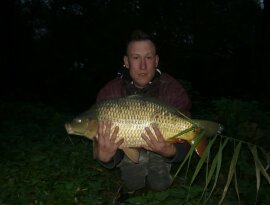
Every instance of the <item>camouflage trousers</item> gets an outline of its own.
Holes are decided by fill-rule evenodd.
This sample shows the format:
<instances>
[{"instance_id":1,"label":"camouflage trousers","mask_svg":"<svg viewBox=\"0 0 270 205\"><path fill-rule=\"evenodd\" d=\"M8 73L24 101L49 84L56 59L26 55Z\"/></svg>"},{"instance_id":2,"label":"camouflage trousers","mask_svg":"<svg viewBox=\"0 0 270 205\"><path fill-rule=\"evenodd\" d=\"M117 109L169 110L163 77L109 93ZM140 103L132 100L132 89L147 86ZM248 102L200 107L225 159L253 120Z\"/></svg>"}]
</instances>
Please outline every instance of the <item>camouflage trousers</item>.
<instances>
[{"instance_id":1,"label":"camouflage trousers","mask_svg":"<svg viewBox=\"0 0 270 205\"><path fill-rule=\"evenodd\" d=\"M137 164L130 160L125 156L118 166L121 171L121 177L123 181L125 187L130 191L134 191L143 188L147 183L152 190L161 191L167 189L171 185L172 181L172 177L170 173L171 168L171 164L167 162L165 158L155 153L147 151L142 149L140 153L139 163Z\"/></svg>"}]
</instances>

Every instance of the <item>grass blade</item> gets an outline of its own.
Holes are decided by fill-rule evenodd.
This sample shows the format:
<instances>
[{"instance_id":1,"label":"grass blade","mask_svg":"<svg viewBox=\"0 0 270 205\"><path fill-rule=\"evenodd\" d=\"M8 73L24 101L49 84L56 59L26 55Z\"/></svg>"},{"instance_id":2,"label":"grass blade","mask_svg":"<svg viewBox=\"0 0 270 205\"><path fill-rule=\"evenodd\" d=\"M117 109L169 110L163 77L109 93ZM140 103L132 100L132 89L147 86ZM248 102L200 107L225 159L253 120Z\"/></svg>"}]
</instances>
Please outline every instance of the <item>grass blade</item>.
<instances>
[{"instance_id":1,"label":"grass blade","mask_svg":"<svg viewBox=\"0 0 270 205\"><path fill-rule=\"evenodd\" d=\"M248 145L251 152L253 156L255 165L256 175L257 185L256 187L257 195L260 187L260 170L258 162L258 158L257 147L254 145L250 146L252 145Z\"/></svg>"},{"instance_id":2,"label":"grass blade","mask_svg":"<svg viewBox=\"0 0 270 205\"><path fill-rule=\"evenodd\" d=\"M255 162L256 170L256 177L257 175L257 169L259 170L266 179L270 185L270 178L267 172L266 173L266 169L263 166L258 156L257 149L257 148L254 144L254 146L249 145L249 147L253 156ZM257 184L258 186L258 181Z\"/></svg>"},{"instance_id":3,"label":"grass blade","mask_svg":"<svg viewBox=\"0 0 270 205\"><path fill-rule=\"evenodd\" d=\"M195 148L196 147L192 146L191 147L185 158L181 164L180 165L175 174L173 178L174 181L175 179L180 171L181 171L182 167L185 165L187 160L191 158L194 152Z\"/></svg>"},{"instance_id":4,"label":"grass blade","mask_svg":"<svg viewBox=\"0 0 270 205\"><path fill-rule=\"evenodd\" d=\"M229 170L228 177L225 187L223 191L222 197L220 201L219 200L219 204L223 204L222 203L227 193L229 185L230 185L232 178L235 172L235 169L237 162L241 147L242 143L241 141L240 141L234 151L234 153L231 161Z\"/></svg>"},{"instance_id":5,"label":"grass blade","mask_svg":"<svg viewBox=\"0 0 270 205\"><path fill-rule=\"evenodd\" d=\"M210 149L215 141L217 137L216 135L209 143L205 151L202 156L197 165L190 184L191 186L193 182L201 169L201 168L207 157L210 151Z\"/></svg>"},{"instance_id":6,"label":"grass blade","mask_svg":"<svg viewBox=\"0 0 270 205\"><path fill-rule=\"evenodd\" d=\"M181 164L180 165L175 174L173 178L174 181L175 179L182 168L186 163L186 162L189 158L189 161L187 171L188 171L191 158L194 152L197 145L198 145L202 138L204 133L203 132L201 133L194 139L194 143L191 147L185 158Z\"/></svg>"},{"instance_id":7,"label":"grass blade","mask_svg":"<svg viewBox=\"0 0 270 205\"><path fill-rule=\"evenodd\" d=\"M229 139L227 137L223 143L223 145L221 141L220 142L220 146L218 152L218 153L213 161L216 165L216 171L215 180L212 187L211 191L206 201L204 202L206 203L208 201L212 194L216 186L217 182L221 167L222 159L222 154L223 150L227 144ZM209 179L209 181L208 184L210 181Z\"/></svg>"},{"instance_id":8,"label":"grass blade","mask_svg":"<svg viewBox=\"0 0 270 205\"><path fill-rule=\"evenodd\" d=\"M223 145L221 140L220 139L220 144L218 152L215 157L212 163L212 164L209 174L207 182L207 186L210 183L212 176L214 173L216 167L219 168L220 168L222 160L222 152L227 143L229 139L227 137L224 142L223 141Z\"/></svg>"},{"instance_id":9,"label":"grass blade","mask_svg":"<svg viewBox=\"0 0 270 205\"><path fill-rule=\"evenodd\" d=\"M237 175L236 171L234 175L235 188L237 195L239 203L240 205L240 198L238 186Z\"/></svg>"},{"instance_id":10,"label":"grass blade","mask_svg":"<svg viewBox=\"0 0 270 205\"><path fill-rule=\"evenodd\" d=\"M266 172L269 168L270 166L270 155L266 153L266 151L264 149L260 148L260 149L264 156L267 162L267 164L265 168Z\"/></svg>"}]
</instances>

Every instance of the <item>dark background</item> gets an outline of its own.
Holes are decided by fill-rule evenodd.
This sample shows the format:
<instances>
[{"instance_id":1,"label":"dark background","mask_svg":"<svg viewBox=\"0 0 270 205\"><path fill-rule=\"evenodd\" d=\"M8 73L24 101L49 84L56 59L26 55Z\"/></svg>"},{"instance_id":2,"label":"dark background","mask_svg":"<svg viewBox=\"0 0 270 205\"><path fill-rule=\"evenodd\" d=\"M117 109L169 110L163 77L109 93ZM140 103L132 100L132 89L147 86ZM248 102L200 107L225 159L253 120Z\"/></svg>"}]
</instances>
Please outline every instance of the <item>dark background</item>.
<instances>
[{"instance_id":1,"label":"dark background","mask_svg":"<svg viewBox=\"0 0 270 205\"><path fill-rule=\"evenodd\" d=\"M39 101L50 104L60 104L81 109L90 106L94 101L98 90L109 80L115 77L117 71L122 64L122 57L124 53L125 40L132 30L140 28L153 35L158 45L161 69L183 82L191 93L195 93L207 100L222 97L236 98L259 101L268 104L270 85L269 77L270 59L270 47L269 0L260 1L252 0L153 0L142 1L137 0L32 0L7 0L2 2L0 7L1 39L0 44L1 56L0 63L1 99L13 101Z\"/></svg>"}]
</instances>

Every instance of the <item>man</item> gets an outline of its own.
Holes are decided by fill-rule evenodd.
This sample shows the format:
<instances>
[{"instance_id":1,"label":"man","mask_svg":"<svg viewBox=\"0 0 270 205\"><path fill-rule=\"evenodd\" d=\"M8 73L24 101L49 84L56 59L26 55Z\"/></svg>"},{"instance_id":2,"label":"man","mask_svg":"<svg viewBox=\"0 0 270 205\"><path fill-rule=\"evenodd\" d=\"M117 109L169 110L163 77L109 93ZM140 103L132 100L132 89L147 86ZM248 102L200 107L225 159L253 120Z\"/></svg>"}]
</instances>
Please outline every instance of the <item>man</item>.
<instances>
[{"instance_id":1,"label":"man","mask_svg":"<svg viewBox=\"0 0 270 205\"><path fill-rule=\"evenodd\" d=\"M181 161L185 156L190 146L185 142L177 144L173 144L167 143L156 125L153 125L154 133L147 127L145 129L146 133L141 136L146 142L148 146L142 147L138 164L134 163L128 159L118 147L123 143L123 140L116 142L116 139L119 128L111 129L111 122L99 122L98 135L97 157L102 164L108 168L119 167L121 171L121 176L124 186L124 192L132 192L141 188L148 184L154 190L161 191L166 189L172 184L172 178L170 174L171 163ZM189 117L190 101L183 87L173 78L167 74L163 73L158 69L159 57L156 52L156 46L149 36L142 31L138 30L133 33L127 44L126 55L123 57L124 67L118 78L114 79L106 84L99 92L97 98L97 102L104 100L136 94L143 95L155 98L170 104ZM120 200L124 196L120 196Z\"/></svg>"}]
</instances>

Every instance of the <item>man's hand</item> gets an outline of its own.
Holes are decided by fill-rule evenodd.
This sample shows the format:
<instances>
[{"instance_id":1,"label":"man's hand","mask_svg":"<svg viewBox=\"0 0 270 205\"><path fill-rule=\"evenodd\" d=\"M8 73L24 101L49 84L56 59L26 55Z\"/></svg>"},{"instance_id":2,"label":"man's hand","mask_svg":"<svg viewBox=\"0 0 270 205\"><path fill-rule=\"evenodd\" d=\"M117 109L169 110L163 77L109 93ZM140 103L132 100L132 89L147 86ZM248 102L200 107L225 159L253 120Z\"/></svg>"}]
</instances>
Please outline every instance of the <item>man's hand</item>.
<instances>
[{"instance_id":1,"label":"man's hand","mask_svg":"<svg viewBox=\"0 0 270 205\"><path fill-rule=\"evenodd\" d=\"M111 131L112 124L111 121L105 121L107 122L100 121L98 124L98 130L97 149L97 157L100 161L105 162L105 163L110 161L115 154L118 148L124 141L123 139L122 139L117 142L116 141L117 135L119 131L119 127L115 127L115 128L112 133L112 129Z\"/></svg>"},{"instance_id":2,"label":"man's hand","mask_svg":"<svg viewBox=\"0 0 270 205\"><path fill-rule=\"evenodd\" d=\"M155 124L153 124L151 125L154 131L154 133L152 133L149 127L147 127L145 128L146 134L142 133L142 138L146 141L147 145L148 146L143 146L143 148L157 153L165 157L173 157L176 153L176 149L174 145L167 142L165 140L157 125Z\"/></svg>"}]
</instances>

